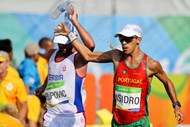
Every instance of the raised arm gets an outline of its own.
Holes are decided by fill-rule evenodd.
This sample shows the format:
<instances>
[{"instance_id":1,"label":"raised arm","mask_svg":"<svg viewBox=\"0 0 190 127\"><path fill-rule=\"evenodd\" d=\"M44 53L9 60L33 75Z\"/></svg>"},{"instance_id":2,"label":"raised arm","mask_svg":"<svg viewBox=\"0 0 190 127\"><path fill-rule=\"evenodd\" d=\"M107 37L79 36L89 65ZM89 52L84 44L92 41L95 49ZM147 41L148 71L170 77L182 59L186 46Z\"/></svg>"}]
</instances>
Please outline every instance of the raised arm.
<instances>
[{"instance_id":1,"label":"raised arm","mask_svg":"<svg viewBox=\"0 0 190 127\"><path fill-rule=\"evenodd\" d=\"M73 13L74 14L70 15L72 24L75 26L82 40L86 47L88 47L92 52L94 50L95 46L94 42L90 34L85 30L77 19L78 19L78 15L75 9L74 8Z\"/></svg>"},{"instance_id":2,"label":"raised arm","mask_svg":"<svg viewBox=\"0 0 190 127\"><path fill-rule=\"evenodd\" d=\"M149 60L148 66L151 73L154 75L162 82L169 97L172 102L173 107L174 105L174 110L175 116L178 122L179 123L183 122L184 118L183 114L180 108L180 107L182 107L175 103L178 103L178 101L175 88L173 82L168 78L166 74L162 68L162 67L159 62L155 61L151 59L152 60Z\"/></svg>"},{"instance_id":3,"label":"raised arm","mask_svg":"<svg viewBox=\"0 0 190 127\"><path fill-rule=\"evenodd\" d=\"M63 35L68 36L68 37L70 40L73 46L84 59L85 60L89 62L98 62L100 63L113 62L114 56L115 54L115 56L118 54L113 52L116 50L113 50L105 52L93 52L91 51L79 41L74 33L70 32L70 31L64 23L62 23L58 25L60 27L55 29L55 34L59 35Z\"/></svg>"}]
</instances>

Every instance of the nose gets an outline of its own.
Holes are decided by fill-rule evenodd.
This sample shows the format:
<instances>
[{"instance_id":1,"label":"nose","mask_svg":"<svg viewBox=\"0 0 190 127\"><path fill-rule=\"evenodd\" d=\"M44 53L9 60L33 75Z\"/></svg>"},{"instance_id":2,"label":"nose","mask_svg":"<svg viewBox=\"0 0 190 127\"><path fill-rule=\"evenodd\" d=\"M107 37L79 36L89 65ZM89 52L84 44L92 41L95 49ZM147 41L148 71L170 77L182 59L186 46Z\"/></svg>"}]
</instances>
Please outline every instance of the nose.
<instances>
[{"instance_id":1,"label":"nose","mask_svg":"<svg viewBox=\"0 0 190 127\"><path fill-rule=\"evenodd\" d=\"M123 45L127 44L127 42L123 40L124 41L121 41L122 46Z\"/></svg>"}]
</instances>

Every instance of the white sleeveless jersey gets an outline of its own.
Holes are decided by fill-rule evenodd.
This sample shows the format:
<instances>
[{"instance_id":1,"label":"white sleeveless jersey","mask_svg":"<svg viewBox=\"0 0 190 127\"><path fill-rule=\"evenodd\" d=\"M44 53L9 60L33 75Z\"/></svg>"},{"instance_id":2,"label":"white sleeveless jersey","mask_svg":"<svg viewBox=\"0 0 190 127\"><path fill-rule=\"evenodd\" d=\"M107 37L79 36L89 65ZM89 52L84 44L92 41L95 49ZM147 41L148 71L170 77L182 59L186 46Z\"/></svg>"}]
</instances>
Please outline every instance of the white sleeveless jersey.
<instances>
[{"instance_id":1,"label":"white sleeveless jersey","mask_svg":"<svg viewBox=\"0 0 190 127\"><path fill-rule=\"evenodd\" d=\"M84 112L83 102L86 97L86 92L83 85L83 80L84 78L79 77L76 73L76 71L74 65L74 57L76 53L72 54L60 62L55 62L55 57L58 51L58 49L54 51L49 60L48 77L48 82L45 91L47 107L47 112L55 114L71 114L75 113Z\"/></svg>"}]
</instances>

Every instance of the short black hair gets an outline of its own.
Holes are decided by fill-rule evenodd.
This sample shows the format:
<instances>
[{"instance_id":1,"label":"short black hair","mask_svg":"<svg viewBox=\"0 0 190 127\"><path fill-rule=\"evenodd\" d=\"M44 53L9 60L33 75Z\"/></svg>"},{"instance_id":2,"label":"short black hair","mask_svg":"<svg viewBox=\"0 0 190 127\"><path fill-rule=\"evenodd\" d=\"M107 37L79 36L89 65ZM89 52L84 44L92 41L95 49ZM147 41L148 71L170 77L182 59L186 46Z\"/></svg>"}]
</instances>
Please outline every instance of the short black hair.
<instances>
[{"instance_id":1,"label":"short black hair","mask_svg":"<svg viewBox=\"0 0 190 127\"><path fill-rule=\"evenodd\" d=\"M44 42L49 41L53 41L51 39L47 37L44 37L40 39L39 42L39 46L41 47L42 46Z\"/></svg>"},{"instance_id":2,"label":"short black hair","mask_svg":"<svg viewBox=\"0 0 190 127\"><path fill-rule=\"evenodd\" d=\"M7 52L7 53L12 52L12 43L10 39L4 39L0 40L0 50Z\"/></svg>"}]
</instances>

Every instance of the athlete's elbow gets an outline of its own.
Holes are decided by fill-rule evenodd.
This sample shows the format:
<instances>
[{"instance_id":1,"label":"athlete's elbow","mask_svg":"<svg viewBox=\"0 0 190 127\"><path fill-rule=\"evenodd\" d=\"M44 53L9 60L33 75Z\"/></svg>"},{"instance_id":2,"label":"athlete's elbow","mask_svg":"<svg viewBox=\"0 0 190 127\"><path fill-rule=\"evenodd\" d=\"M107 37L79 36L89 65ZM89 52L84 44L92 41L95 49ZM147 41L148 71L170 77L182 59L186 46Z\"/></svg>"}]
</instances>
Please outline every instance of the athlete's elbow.
<instances>
[{"instance_id":1,"label":"athlete's elbow","mask_svg":"<svg viewBox=\"0 0 190 127\"><path fill-rule=\"evenodd\" d=\"M95 47L95 45L92 45L89 49L92 51L94 51Z\"/></svg>"},{"instance_id":2,"label":"athlete's elbow","mask_svg":"<svg viewBox=\"0 0 190 127\"><path fill-rule=\"evenodd\" d=\"M88 47L90 51L94 51L95 47L95 44L93 43L91 43Z\"/></svg>"},{"instance_id":3,"label":"athlete's elbow","mask_svg":"<svg viewBox=\"0 0 190 127\"><path fill-rule=\"evenodd\" d=\"M89 55L85 55L84 58L85 61L90 62L91 62L91 57Z\"/></svg>"},{"instance_id":4,"label":"athlete's elbow","mask_svg":"<svg viewBox=\"0 0 190 127\"><path fill-rule=\"evenodd\" d=\"M93 58L91 52L90 52L85 55L83 55L84 60L88 62L93 62Z\"/></svg>"}]
</instances>

